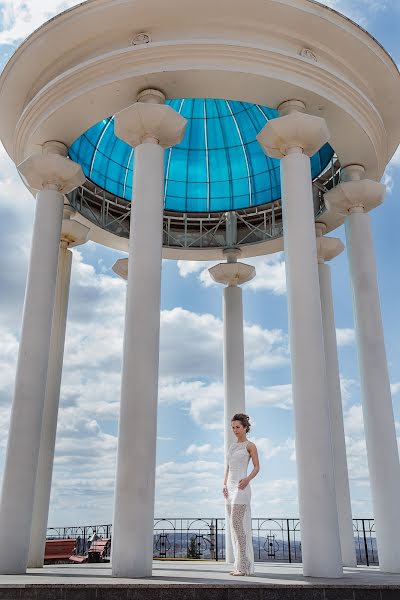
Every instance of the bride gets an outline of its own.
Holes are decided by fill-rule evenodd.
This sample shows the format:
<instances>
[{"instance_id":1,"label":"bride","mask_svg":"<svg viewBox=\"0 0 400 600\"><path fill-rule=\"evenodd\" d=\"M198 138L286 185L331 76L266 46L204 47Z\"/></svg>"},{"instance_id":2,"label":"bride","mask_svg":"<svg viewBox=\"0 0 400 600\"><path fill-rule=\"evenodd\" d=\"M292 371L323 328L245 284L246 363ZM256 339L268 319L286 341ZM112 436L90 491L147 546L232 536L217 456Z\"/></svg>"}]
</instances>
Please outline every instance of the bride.
<instances>
[{"instance_id":1,"label":"bride","mask_svg":"<svg viewBox=\"0 0 400 600\"><path fill-rule=\"evenodd\" d=\"M251 489L249 483L258 473L260 469L257 449L254 443L248 440L246 436L250 429L249 416L241 413L234 415L231 421L233 432L238 440L228 448L227 461L223 490L223 494L226 500L227 511L234 554L234 570L230 574L237 576L254 574L254 554L252 540L251 513ZM251 456L254 468L248 476L246 472Z\"/></svg>"}]
</instances>

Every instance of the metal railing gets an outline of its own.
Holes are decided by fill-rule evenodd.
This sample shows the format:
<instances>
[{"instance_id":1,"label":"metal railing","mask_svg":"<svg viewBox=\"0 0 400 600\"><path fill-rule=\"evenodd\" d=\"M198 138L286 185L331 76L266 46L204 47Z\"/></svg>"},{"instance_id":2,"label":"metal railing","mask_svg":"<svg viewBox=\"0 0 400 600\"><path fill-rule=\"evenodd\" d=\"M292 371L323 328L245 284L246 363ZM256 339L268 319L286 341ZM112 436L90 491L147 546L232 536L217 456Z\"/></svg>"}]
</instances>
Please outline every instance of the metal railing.
<instances>
[{"instance_id":1,"label":"metal railing","mask_svg":"<svg viewBox=\"0 0 400 600\"><path fill-rule=\"evenodd\" d=\"M155 559L184 559L225 561L225 518L161 518L154 521L154 534L153 555ZM272 561L294 563L300 563L302 559L300 521L294 518L252 518L252 532L255 562L267 562ZM379 564L376 542L374 519L353 519L353 525L357 564L370 566ZM76 540L76 554L84 554L89 548L93 533L102 538L112 538L112 525L95 525L91 526L53 528L47 529L47 539L62 539L71 538Z\"/></svg>"},{"instance_id":2,"label":"metal railing","mask_svg":"<svg viewBox=\"0 0 400 600\"><path fill-rule=\"evenodd\" d=\"M226 227L226 212L189 213L164 210L163 227L163 247L171 249L186 249L191 250L200 249L223 248L228 247ZM131 208L131 202L107 192L89 180L86 180L85 184L67 195L69 201L72 207L87 219L99 227L119 237L129 239ZM279 239L283 236L282 210L281 199L273 202L234 211L237 217L237 246L246 246ZM340 163L335 155L330 163L320 176L313 181L314 210L316 218L325 212L324 194L340 181Z\"/></svg>"}]
</instances>

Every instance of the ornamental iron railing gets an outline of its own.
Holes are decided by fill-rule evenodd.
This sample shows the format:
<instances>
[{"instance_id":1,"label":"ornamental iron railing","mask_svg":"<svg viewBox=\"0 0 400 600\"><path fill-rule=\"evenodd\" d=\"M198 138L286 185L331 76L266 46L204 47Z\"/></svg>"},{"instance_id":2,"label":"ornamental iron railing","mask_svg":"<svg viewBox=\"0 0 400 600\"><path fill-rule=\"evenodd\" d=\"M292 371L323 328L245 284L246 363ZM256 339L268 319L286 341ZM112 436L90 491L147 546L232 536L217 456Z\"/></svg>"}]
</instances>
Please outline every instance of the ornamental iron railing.
<instances>
[{"instance_id":1,"label":"ornamental iron railing","mask_svg":"<svg viewBox=\"0 0 400 600\"><path fill-rule=\"evenodd\" d=\"M161 518L154 521L153 555L155 559L183 559L224 561L226 554L225 543L225 518ZM302 559L300 520L293 518L252 518L252 534L255 562L277 562L300 563ZM358 565L379 565L377 551L374 519L353 519L354 541ZM95 525L91 526L48 528L47 539L64 539L71 538L76 540L76 554L86 554L94 535L101 538L112 538L112 525Z\"/></svg>"}]
</instances>

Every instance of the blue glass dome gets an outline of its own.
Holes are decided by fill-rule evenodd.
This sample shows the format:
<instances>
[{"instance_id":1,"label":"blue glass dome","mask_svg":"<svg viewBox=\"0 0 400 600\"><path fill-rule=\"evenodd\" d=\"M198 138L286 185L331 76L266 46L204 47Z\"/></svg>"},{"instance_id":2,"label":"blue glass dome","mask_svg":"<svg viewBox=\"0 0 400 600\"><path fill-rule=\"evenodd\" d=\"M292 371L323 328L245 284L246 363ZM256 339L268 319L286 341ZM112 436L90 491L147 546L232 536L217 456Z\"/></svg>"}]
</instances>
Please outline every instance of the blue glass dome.
<instances>
[{"instance_id":1,"label":"blue glass dome","mask_svg":"<svg viewBox=\"0 0 400 600\"><path fill-rule=\"evenodd\" d=\"M184 116L188 122L184 140L178 145L166 151L165 170L165 196L164 205L166 210L181 212L218 212L250 208L281 199L280 172L279 161L266 156L256 140L256 136L269 120L279 116L276 110L262 106L242 102L217 99L176 99L166 101L169 105ZM109 117L92 127L73 143L69 151L70 158L80 163L87 178L107 192L131 201L134 152L131 147L114 135L114 117ZM327 143L311 160L312 178L317 177L328 165L333 155L331 146Z\"/></svg>"}]
</instances>

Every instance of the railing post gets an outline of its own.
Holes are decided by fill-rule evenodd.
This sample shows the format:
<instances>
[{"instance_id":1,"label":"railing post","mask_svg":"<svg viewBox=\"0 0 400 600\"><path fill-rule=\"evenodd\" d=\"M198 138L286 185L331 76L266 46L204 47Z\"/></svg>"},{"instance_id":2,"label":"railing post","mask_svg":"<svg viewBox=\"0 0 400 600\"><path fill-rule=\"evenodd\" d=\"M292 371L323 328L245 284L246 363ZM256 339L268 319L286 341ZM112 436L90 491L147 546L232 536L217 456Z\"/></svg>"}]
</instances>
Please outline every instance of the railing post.
<instances>
[{"instance_id":1,"label":"railing post","mask_svg":"<svg viewBox=\"0 0 400 600\"><path fill-rule=\"evenodd\" d=\"M364 519L362 519L362 523L364 540L364 545L365 549L366 559L367 566L369 566L368 546L367 544L365 526Z\"/></svg>"},{"instance_id":2,"label":"railing post","mask_svg":"<svg viewBox=\"0 0 400 600\"><path fill-rule=\"evenodd\" d=\"M215 549L216 561L218 562L219 558L218 560L218 518L216 518L215 521Z\"/></svg>"},{"instance_id":3,"label":"railing post","mask_svg":"<svg viewBox=\"0 0 400 600\"><path fill-rule=\"evenodd\" d=\"M287 531L288 549L288 555L289 563L291 563L292 562L291 553L290 533L289 519L286 519L287 527Z\"/></svg>"}]
</instances>

